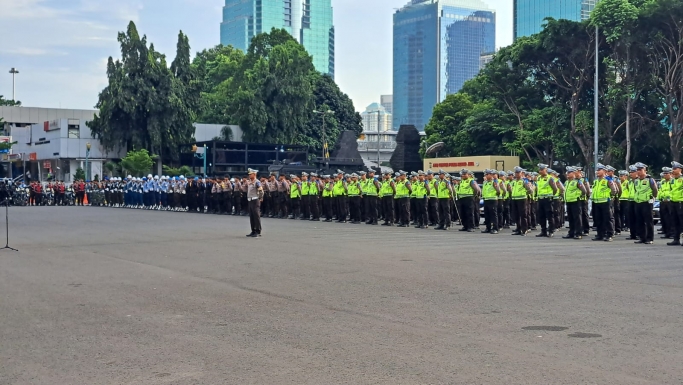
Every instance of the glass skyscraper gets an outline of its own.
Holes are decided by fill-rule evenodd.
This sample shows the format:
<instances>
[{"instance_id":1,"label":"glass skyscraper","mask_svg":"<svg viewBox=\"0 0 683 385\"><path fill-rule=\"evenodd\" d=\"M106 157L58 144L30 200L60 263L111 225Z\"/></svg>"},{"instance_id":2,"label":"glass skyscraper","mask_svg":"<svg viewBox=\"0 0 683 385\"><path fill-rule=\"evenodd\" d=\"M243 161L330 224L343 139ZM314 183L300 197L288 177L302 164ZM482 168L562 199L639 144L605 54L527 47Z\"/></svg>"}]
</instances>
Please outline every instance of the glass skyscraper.
<instances>
[{"instance_id":1,"label":"glass skyscraper","mask_svg":"<svg viewBox=\"0 0 683 385\"><path fill-rule=\"evenodd\" d=\"M528 36L540 32L545 18L550 17L557 19L566 19L575 21L579 21L588 19L598 0L514 0L513 11L513 35L515 40L520 37Z\"/></svg>"},{"instance_id":2,"label":"glass skyscraper","mask_svg":"<svg viewBox=\"0 0 683 385\"><path fill-rule=\"evenodd\" d=\"M445 99L446 95L458 92L464 83L479 73L481 54L495 51L495 12L480 0L412 0L394 14L393 36L393 128L397 129L403 124L412 124L422 131L431 117L434 106Z\"/></svg>"},{"instance_id":3,"label":"glass skyscraper","mask_svg":"<svg viewBox=\"0 0 683 385\"><path fill-rule=\"evenodd\" d=\"M224 45L231 45L244 51L248 49L251 40L254 36L264 32L270 32L272 28L285 29L302 45L313 58L313 64L318 71L334 76L334 44L335 40L331 0L226 0L223 9L223 19L220 30L220 42Z\"/></svg>"}]
</instances>

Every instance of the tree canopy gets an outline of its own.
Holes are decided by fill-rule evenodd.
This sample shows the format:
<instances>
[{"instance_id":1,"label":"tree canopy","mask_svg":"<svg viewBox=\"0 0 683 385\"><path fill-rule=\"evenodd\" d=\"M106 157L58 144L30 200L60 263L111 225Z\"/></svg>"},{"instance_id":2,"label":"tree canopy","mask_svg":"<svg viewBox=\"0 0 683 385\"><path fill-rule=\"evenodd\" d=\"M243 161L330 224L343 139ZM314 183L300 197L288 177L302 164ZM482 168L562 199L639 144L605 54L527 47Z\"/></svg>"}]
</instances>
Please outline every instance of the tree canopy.
<instances>
[{"instance_id":1,"label":"tree canopy","mask_svg":"<svg viewBox=\"0 0 683 385\"><path fill-rule=\"evenodd\" d=\"M335 114L325 116L325 132L328 142L334 143L342 130L352 130L359 134L362 130L360 115L356 112L350 98L342 92L330 76L321 74L314 69L311 56L285 30L274 29L269 33L260 34L254 37L246 53L229 46L219 46L199 52L192 64L201 85L201 96L198 117L199 121L223 124L238 124L243 131L244 141L308 145L315 151L322 151L322 116L313 113L314 110L332 110Z\"/></svg>"},{"instance_id":2,"label":"tree canopy","mask_svg":"<svg viewBox=\"0 0 683 385\"><path fill-rule=\"evenodd\" d=\"M126 31L118 33L118 38L121 48L121 59L115 60L110 56L107 65L108 84L100 94L97 106L99 112L88 125L105 148L109 150L121 145L128 150L137 149L145 149L164 158L177 159L179 145L190 142L194 133L193 123L199 103L199 94L200 86L193 73L190 63L190 51L189 40L181 31L178 36L176 56L169 68L165 55L156 51L153 44L148 44L146 36L140 36L134 23L130 22Z\"/></svg>"},{"instance_id":3,"label":"tree canopy","mask_svg":"<svg viewBox=\"0 0 683 385\"><path fill-rule=\"evenodd\" d=\"M589 20L581 22L547 19L540 33L516 40L514 44L500 50L478 76L466 83L458 94L450 95L434 108L432 119L425 129L427 144L443 141L446 145L442 152L454 155L480 155L496 153L515 153L521 155L524 164L531 165L541 162L553 165L580 164L591 166L593 162L594 118L594 94L598 93L599 161L623 167L637 159L653 166L662 166L673 160L680 160L683 135L683 48L683 2L676 0L601 0ZM596 38L598 43L599 87L594 89Z\"/></svg>"},{"instance_id":4,"label":"tree canopy","mask_svg":"<svg viewBox=\"0 0 683 385\"><path fill-rule=\"evenodd\" d=\"M5 99L3 95L0 95L0 106L21 106L21 101L16 101Z\"/></svg>"}]
</instances>

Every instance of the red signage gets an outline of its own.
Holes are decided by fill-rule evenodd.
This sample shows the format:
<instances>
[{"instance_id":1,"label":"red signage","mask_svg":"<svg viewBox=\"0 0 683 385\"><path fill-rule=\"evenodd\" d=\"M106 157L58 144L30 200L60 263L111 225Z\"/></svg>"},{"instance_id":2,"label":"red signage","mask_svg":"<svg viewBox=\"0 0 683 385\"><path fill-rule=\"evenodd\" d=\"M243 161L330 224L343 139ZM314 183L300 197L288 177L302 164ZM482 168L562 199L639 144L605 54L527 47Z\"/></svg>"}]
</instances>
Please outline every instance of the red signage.
<instances>
[{"instance_id":1,"label":"red signage","mask_svg":"<svg viewBox=\"0 0 683 385\"><path fill-rule=\"evenodd\" d=\"M29 154L29 161L33 161L37 160L37 153L34 152Z\"/></svg>"},{"instance_id":2,"label":"red signage","mask_svg":"<svg viewBox=\"0 0 683 385\"><path fill-rule=\"evenodd\" d=\"M475 166L475 162L467 162L463 161L461 162L441 163L435 163L431 166L435 168L439 167L441 168L454 167L473 167Z\"/></svg>"},{"instance_id":3,"label":"red signage","mask_svg":"<svg viewBox=\"0 0 683 385\"><path fill-rule=\"evenodd\" d=\"M47 169L51 169L51 162L48 160L43 162L43 168Z\"/></svg>"},{"instance_id":4,"label":"red signage","mask_svg":"<svg viewBox=\"0 0 683 385\"><path fill-rule=\"evenodd\" d=\"M44 131L49 131L50 127L50 123L49 121L45 121L44 124Z\"/></svg>"}]
</instances>

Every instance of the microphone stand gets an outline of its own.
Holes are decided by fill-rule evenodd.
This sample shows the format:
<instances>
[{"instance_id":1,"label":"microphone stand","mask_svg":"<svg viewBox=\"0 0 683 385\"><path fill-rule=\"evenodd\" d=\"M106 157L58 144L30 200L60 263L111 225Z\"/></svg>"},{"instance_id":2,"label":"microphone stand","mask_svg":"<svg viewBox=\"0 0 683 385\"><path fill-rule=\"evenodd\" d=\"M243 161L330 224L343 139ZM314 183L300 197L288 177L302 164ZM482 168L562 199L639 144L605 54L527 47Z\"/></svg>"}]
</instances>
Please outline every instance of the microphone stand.
<instances>
[{"instance_id":1,"label":"microphone stand","mask_svg":"<svg viewBox=\"0 0 683 385\"><path fill-rule=\"evenodd\" d=\"M8 216L9 198L7 198L2 202L0 204L5 204L6 218L6 244L4 247L0 248L0 250L9 249L9 250L18 251L18 249L13 248L9 246L9 225Z\"/></svg>"}]
</instances>

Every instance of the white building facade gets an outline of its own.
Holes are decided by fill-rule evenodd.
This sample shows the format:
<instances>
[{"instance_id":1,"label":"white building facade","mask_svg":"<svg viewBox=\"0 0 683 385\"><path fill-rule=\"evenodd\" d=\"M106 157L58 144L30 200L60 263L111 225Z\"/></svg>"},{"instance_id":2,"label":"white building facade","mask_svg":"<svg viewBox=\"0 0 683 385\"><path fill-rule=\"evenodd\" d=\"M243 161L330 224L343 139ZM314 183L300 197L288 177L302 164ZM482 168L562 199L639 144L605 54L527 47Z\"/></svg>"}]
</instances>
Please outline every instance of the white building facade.
<instances>
[{"instance_id":1,"label":"white building facade","mask_svg":"<svg viewBox=\"0 0 683 385\"><path fill-rule=\"evenodd\" d=\"M363 132L381 132L390 131L392 128L392 115L386 111L386 110L380 103L372 103L367 107L365 111L360 114L363 120Z\"/></svg>"},{"instance_id":2,"label":"white building facade","mask_svg":"<svg viewBox=\"0 0 683 385\"><path fill-rule=\"evenodd\" d=\"M55 179L71 183L78 168L82 168L91 180L97 176L101 179L105 175L104 164L111 159L119 159L125 156L125 151L121 148L111 151L106 151L98 139L94 139L90 130L83 119L56 119L23 127L16 127L12 129L12 140L17 142L12 149L14 154L21 154L22 166L27 172L31 179L47 180L50 174Z\"/></svg>"}]
</instances>

